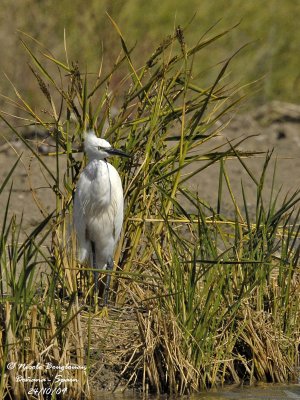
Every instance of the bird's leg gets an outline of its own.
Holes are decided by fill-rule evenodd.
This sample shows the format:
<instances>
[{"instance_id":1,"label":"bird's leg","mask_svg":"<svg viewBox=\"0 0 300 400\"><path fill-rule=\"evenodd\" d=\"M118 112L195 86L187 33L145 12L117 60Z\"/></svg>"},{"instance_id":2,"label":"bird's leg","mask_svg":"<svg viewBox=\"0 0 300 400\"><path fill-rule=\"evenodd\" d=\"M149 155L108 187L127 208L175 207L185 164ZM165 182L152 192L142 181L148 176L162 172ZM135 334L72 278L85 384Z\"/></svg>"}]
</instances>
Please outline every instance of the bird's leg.
<instances>
[{"instance_id":1,"label":"bird's leg","mask_svg":"<svg viewBox=\"0 0 300 400\"><path fill-rule=\"evenodd\" d=\"M109 291L111 278L111 274L109 273L107 276L105 285L104 296L104 306L107 306L108 300ZM112 257L109 257L107 262L107 266L106 270L108 271L112 271L113 269L113 261Z\"/></svg>"},{"instance_id":2,"label":"bird's leg","mask_svg":"<svg viewBox=\"0 0 300 400\"><path fill-rule=\"evenodd\" d=\"M95 244L92 240L91 242L92 254L92 267L94 270L93 272L94 276L94 293L97 298L98 296L98 273L99 272L95 271L96 267L97 269L96 260Z\"/></svg>"}]
</instances>

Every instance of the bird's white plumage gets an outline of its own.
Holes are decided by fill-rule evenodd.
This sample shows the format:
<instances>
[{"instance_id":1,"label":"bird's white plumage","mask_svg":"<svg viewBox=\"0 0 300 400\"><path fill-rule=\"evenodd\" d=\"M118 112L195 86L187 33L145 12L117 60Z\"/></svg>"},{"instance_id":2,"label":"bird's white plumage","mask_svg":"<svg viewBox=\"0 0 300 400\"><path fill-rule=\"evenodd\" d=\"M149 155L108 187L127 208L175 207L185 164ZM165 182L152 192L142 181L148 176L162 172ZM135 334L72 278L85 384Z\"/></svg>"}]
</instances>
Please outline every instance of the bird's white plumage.
<instances>
[{"instance_id":1,"label":"bird's white plumage","mask_svg":"<svg viewBox=\"0 0 300 400\"><path fill-rule=\"evenodd\" d=\"M78 183L75 195L73 215L75 229L77 234L78 244L78 260L82 262L91 260L91 242L95 243L95 253L97 268L101 269L105 269L109 257L113 257L114 250L121 231L123 219L123 191L120 177L116 169L105 160L109 155L105 149L111 149L110 144L103 139L97 138L93 132L89 132L86 136L85 141L85 150L90 161L81 174Z\"/></svg>"}]
</instances>

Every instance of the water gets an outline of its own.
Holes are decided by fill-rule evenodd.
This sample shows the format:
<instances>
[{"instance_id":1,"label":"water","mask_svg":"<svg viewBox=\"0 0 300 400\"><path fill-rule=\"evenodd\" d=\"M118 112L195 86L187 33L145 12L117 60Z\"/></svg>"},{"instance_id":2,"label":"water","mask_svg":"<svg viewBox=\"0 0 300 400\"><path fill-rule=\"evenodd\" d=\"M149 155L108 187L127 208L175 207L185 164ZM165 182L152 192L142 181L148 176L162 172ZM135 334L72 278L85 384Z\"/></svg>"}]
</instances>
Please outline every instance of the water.
<instances>
[{"instance_id":1,"label":"water","mask_svg":"<svg viewBox=\"0 0 300 400\"><path fill-rule=\"evenodd\" d=\"M260 385L256 387L242 387L244 388L229 387L222 389L210 390L210 391L198 393L190 396L183 396L181 400L279 400L300 399L300 385L275 385ZM160 396L149 396L148 398L132 394L114 394L109 393L105 394L99 394L96 398L96 400L141 400L145 399L150 400L175 400L175 397Z\"/></svg>"},{"instance_id":2,"label":"water","mask_svg":"<svg viewBox=\"0 0 300 400\"><path fill-rule=\"evenodd\" d=\"M232 388L227 388L223 390L209 391L211 392L198 394L194 396L191 396L190 400L257 400L271 400L300 399L300 385L260 385L256 387Z\"/></svg>"}]
</instances>

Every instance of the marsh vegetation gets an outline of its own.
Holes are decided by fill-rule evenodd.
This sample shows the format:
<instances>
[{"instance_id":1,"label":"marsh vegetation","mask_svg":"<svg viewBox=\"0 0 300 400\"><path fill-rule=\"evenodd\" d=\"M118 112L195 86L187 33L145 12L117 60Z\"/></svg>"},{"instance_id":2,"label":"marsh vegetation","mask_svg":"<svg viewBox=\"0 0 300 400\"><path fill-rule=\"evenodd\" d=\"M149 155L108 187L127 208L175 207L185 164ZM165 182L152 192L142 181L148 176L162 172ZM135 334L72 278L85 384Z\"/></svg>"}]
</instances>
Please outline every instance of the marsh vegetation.
<instances>
[{"instance_id":1,"label":"marsh vegetation","mask_svg":"<svg viewBox=\"0 0 300 400\"><path fill-rule=\"evenodd\" d=\"M234 54L219 64L211 82L202 86L194 75L194 66L201 64L202 53L229 32L207 31L193 47L186 41L184 31L179 27L156 48L140 66L135 63L133 48L129 47L118 26L111 21L120 39L121 51L111 71L104 71L101 60L98 74L89 73L70 60L66 51L64 59L59 59L29 36L23 35L22 43L30 59L30 67L42 97L43 109L34 109L15 86L15 99L8 100L19 110L17 124L12 115L1 114L1 119L39 164L45 183L43 188L32 188L33 199L41 211L40 223L22 239L22 220L9 215L12 192L3 200L4 187L13 187L14 168L23 160L18 157L11 171L1 184L0 191L5 210L1 233L1 359L0 398L28 398L28 383L18 381L19 372L8 368L9 363L87 366L86 369L64 370L64 379L76 379L72 384L64 383L69 398L89 397L105 364L117 372L113 387L135 387L144 392L185 394L208 387L229 383L265 381L282 382L295 379L299 362L299 191L279 196L273 184L271 193L264 194L264 181L273 154L241 150L246 147L244 138L216 144L215 139L221 136L224 128L230 121L231 112L241 100L240 90L227 74ZM83 132L90 127L132 156L132 160L114 160L123 182L126 201L124 227L116 253L108 318L97 312L89 296L92 284L91 267L79 265L76 259L76 244L70 228L75 184L86 160L81 150ZM189 186L189 179L216 165L219 170L216 206L209 204ZM242 206L236 201L227 167L228 159L235 159L251 180L255 188L256 200L250 211L245 188L241 182ZM23 124L33 126L46 132L50 150L41 154L40 144L24 137L19 129L20 117ZM22 377L49 378L48 386L55 387L55 370L30 369L22 371ZM266 157L260 175L254 175L246 162L258 156ZM53 209L47 210L39 200L40 190L48 191L53 200ZM225 192L231 203L230 217L222 211ZM115 86L115 76L126 70L128 70ZM39 46L38 53L31 50L33 44ZM51 158L54 168L48 166Z\"/></svg>"}]
</instances>

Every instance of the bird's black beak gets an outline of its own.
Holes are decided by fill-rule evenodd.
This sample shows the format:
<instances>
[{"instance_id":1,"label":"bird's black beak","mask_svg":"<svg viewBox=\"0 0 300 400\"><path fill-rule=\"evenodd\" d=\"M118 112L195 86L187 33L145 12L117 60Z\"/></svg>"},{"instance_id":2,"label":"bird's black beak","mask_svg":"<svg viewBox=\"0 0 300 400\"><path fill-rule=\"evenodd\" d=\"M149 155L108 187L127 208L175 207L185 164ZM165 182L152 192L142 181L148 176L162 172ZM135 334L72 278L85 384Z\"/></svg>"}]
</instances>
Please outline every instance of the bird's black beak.
<instances>
[{"instance_id":1,"label":"bird's black beak","mask_svg":"<svg viewBox=\"0 0 300 400\"><path fill-rule=\"evenodd\" d=\"M110 148L109 149L105 149L105 151L111 155L116 155L125 157L129 158L132 156L118 149Z\"/></svg>"}]
</instances>

